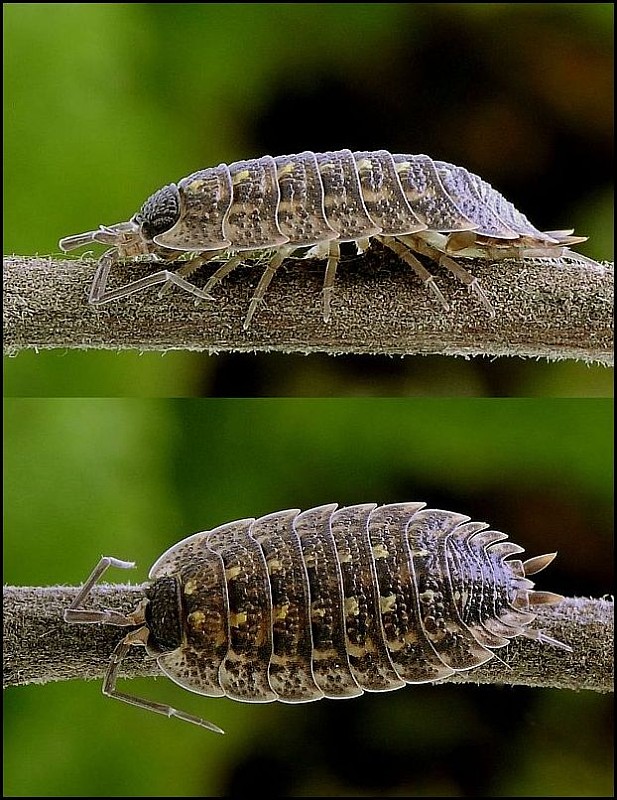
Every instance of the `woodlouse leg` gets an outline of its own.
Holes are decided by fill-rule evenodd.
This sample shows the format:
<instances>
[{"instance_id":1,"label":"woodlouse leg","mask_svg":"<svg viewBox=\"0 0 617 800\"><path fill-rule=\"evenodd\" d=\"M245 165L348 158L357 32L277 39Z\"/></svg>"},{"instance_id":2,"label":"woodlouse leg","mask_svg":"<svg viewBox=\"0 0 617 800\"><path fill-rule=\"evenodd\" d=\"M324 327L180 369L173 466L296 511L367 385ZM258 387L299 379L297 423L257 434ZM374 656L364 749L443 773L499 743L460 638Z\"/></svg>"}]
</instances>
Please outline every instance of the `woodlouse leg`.
<instances>
[{"instance_id":1,"label":"woodlouse leg","mask_svg":"<svg viewBox=\"0 0 617 800\"><path fill-rule=\"evenodd\" d=\"M163 270L148 276L139 279L112 290L106 291L106 286L110 270L115 261L113 257L117 252L114 247L101 257L91 288L89 298L89 304L98 305L115 299L119 299L152 286L169 281L175 285L202 300L213 300L209 295L174 273L167 270Z\"/></svg>"},{"instance_id":2,"label":"woodlouse leg","mask_svg":"<svg viewBox=\"0 0 617 800\"><path fill-rule=\"evenodd\" d=\"M143 626L137 630L129 632L119 643L112 654L109 668L106 674L102 691L104 695L121 700L129 704L170 717L174 717L200 726L217 733L224 734L222 729L210 722L167 705L150 700L123 693L116 690L116 682L120 664L132 646L146 646L149 633L147 626Z\"/></svg>"},{"instance_id":3,"label":"woodlouse leg","mask_svg":"<svg viewBox=\"0 0 617 800\"><path fill-rule=\"evenodd\" d=\"M415 256L411 252L409 247L396 239L388 237L375 237L384 245L394 252L407 264L411 267L420 278L426 287L444 308L448 311L450 307L445 298L437 286L434 278Z\"/></svg>"},{"instance_id":4,"label":"woodlouse leg","mask_svg":"<svg viewBox=\"0 0 617 800\"><path fill-rule=\"evenodd\" d=\"M448 252L455 252L469 247L473 247L476 241L476 235L474 230L456 231L449 234L447 240L445 247Z\"/></svg>"},{"instance_id":5,"label":"woodlouse leg","mask_svg":"<svg viewBox=\"0 0 617 800\"><path fill-rule=\"evenodd\" d=\"M240 254L231 258L219 267L209 278L204 288L204 292L208 292L228 274L238 267L244 259L244 255Z\"/></svg>"},{"instance_id":6,"label":"woodlouse leg","mask_svg":"<svg viewBox=\"0 0 617 800\"><path fill-rule=\"evenodd\" d=\"M250 303L248 312L243 324L243 329L246 330L249 328L251 321L258 306L262 300L267 288L271 281L276 271L280 266L288 254L288 250L282 249L271 259L263 273Z\"/></svg>"},{"instance_id":7,"label":"woodlouse leg","mask_svg":"<svg viewBox=\"0 0 617 800\"><path fill-rule=\"evenodd\" d=\"M208 251L200 255L196 256L185 262L177 269L175 271L174 275L184 278L188 277L198 269L217 255L218 251ZM159 298L162 298L172 285L172 282L166 282L160 290L158 294ZM202 299L198 299L196 303L200 302Z\"/></svg>"},{"instance_id":8,"label":"woodlouse leg","mask_svg":"<svg viewBox=\"0 0 617 800\"><path fill-rule=\"evenodd\" d=\"M566 644L549 636L538 629L524 629L521 635L526 638L535 641L537 641L543 644L548 644L568 652L573 652L573 648Z\"/></svg>"},{"instance_id":9,"label":"woodlouse leg","mask_svg":"<svg viewBox=\"0 0 617 800\"><path fill-rule=\"evenodd\" d=\"M525 249L520 252L518 256L523 257L539 259L566 258L572 259L581 263L597 268L601 268L601 264L593 259L571 250L566 247L557 247L559 248L539 249Z\"/></svg>"},{"instance_id":10,"label":"woodlouse leg","mask_svg":"<svg viewBox=\"0 0 617 800\"><path fill-rule=\"evenodd\" d=\"M337 268L340 258L340 246L338 241L330 241L328 244L328 258L324 277L323 292L323 320L325 323L329 322L331 314L331 300L333 287Z\"/></svg>"},{"instance_id":11,"label":"woodlouse leg","mask_svg":"<svg viewBox=\"0 0 617 800\"><path fill-rule=\"evenodd\" d=\"M135 567L135 563L104 556L99 561L68 608L64 612L64 621L68 623L106 623L121 626L140 624L144 620L138 620L132 615L127 615L114 609L90 610L82 607L84 602L100 578L111 566L124 569L131 569Z\"/></svg>"},{"instance_id":12,"label":"woodlouse leg","mask_svg":"<svg viewBox=\"0 0 617 800\"><path fill-rule=\"evenodd\" d=\"M461 265L453 259L439 250L418 237L413 237L413 246L418 252L431 258L454 274L462 283L466 285L471 293L475 294L492 318L496 315L495 309L476 278ZM407 237L403 238L406 242Z\"/></svg>"}]
</instances>

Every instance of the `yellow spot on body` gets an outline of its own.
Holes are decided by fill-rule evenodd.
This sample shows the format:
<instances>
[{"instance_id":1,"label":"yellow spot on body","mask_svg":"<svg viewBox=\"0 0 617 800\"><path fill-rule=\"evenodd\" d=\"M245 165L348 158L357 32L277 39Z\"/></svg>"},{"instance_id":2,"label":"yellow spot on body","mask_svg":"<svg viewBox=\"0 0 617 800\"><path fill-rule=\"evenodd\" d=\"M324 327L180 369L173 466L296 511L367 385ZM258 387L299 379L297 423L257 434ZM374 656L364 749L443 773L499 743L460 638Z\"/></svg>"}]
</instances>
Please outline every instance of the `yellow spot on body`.
<instances>
[{"instance_id":1,"label":"yellow spot on body","mask_svg":"<svg viewBox=\"0 0 617 800\"><path fill-rule=\"evenodd\" d=\"M405 171L409 169L410 165L410 162L404 161L406 162L401 162L395 163L395 168L397 173L400 173Z\"/></svg>"},{"instance_id":2,"label":"yellow spot on body","mask_svg":"<svg viewBox=\"0 0 617 800\"><path fill-rule=\"evenodd\" d=\"M389 553L387 549L384 545L380 544L373 547L372 551L374 558L379 559L388 557Z\"/></svg>"},{"instance_id":3,"label":"yellow spot on body","mask_svg":"<svg viewBox=\"0 0 617 800\"><path fill-rule=\"evenodd\" d=\"M433 590L427 590L418 596L421 603L430 603L434 601L435 593Z\"/></svg>"},{"instance_id":4,"label":"yellow spot on body","mask_svg":"<svg viewBox=\"0 0 617 800\"><path fill-rule=\"evenodd\" d=\"M352 557L350 553L348 552L343 553L339 552L338 557L339 563L351 563L352 561Z\"/></svg>"},{"instance_id":5,"label":"yellow spot on body","mask_svg":"<svg viewBox=\"0 0 617 800\"><path fill-rule=\"evenodd\" d=\"M282 562L278 559L274 558L268 561L267 560L267 565L269 574L282 570Z\"/></svg>"},{"instance_id":6,"label":"yellow spot on body","mask_svg":"<svg viewBox=\"0 0 617 800\"><path fill-rule=\"evenodd\" d=\"M358 170L363 171L367 171L372 170L372 162L368 159L363 159L356 163L356 165Z\"/></svg>"},{"instance_id":7,"label":"yellow spot on body","mask_svg":"<svg viewBox=\"0 0 617 800\"><path fill-rule=\"evenodd\" d=\"M230 613L229 618L229 622L231 626L237 628L247 623L247 616L246 612L240 612L238 613Z\"/></svg>"},{"instance_id":8,"label":"yellow spot on body","mask_svg":"<svg viewBox=\"0 0 617 800\"><path fill-rule=\"evenodd\" d=\"M200 610L197 610L188 615L187 619L188 625L192 628L197 630L202 629L206 619L206 616L204 612Z\"/></svg>"},{"instance_id":9,"label":"yellow spot on body","mask_svg":"<svg viewBox=\"0 0 617 800\"><path fill-rule=\"evenodd\" d=\"M365 201L371 202L375 202L381 199L381 195L377 192L372 189L364 187L362 190L362 194Z\"/></svg>"},{"instance_id":10,"label":"yellow spot on body","mask_svg":"<svg viewBox=\"0 0 617 800\"><path fill-rule=\"evenodd\" d=\"M247 180L250 176L250 171L246 169L236 173L233 177L232 182L234 185Z\"/></svg>"},{"instance_id":11,"label":"yellow spot on body","mask_svg":"<svg viewBox=\"0 0 617 800\"><path fill-rule=\"evenodd\" d=\"M388 596L380 596L380 609L381 613L386 613L390 612L394 610L396 606L396 595L392 594Z\"/></svg>"},{"instance_id":12,"label":"yellow spot on body","mask_svg":"<svg viewBox=\"0 0 617 800\"><path fill-rule=\"evenodd\" d=\"M290 607L290 603L284 603L286 604L278 605L273 607L273 619L281 621L286 619Z\"/></svg>"},{"instance_id":13,"label":"yellow spot on body","mask_svg":"<svg viewBox=\"0 0 617 800\"><path fill-rule=\"evenodd\" d=\"M360 610L358 601L356 597L346 597L344 601L344 610L346 616L356 616L359 614Z\"/></svg>"},{"instance_id":14,"label":"yellow spot on body","mask_svg":"<svg viewBox=\"0 0 617 800\"><path fill-rule=\"evenodd\" d=\"M319 619L324 617L326 613L325 608L321 607L314 603L313 603L311 607L311 619Z\"/></svg>"},{"instance_id":15,"label":"yellow spot on body","mask_svg":"<svg viewBox=\"0 0 617 800\"><path fill-rule=\"evenodd\" d=\"M234 580L241 574L242 570L239 566L235 566L225 570L225 576L228 581Z\"/></svg>"},{"instance_id":16,"label":"yellow spot on body","mask_svg":"<svg viewBox=\"0 0 617 800\"><path fill-rule=\"evenodd\" d=\"M418 557L425 557L429 555L429 551L425 549L412 549L412 555Z\"/></svg>"},{"instance_id":17,"label":"yellow spot on body","mask_svg":"<svg viewBox=\"0 0 617 800\"><path fill-rule=\"evenodd\" d=\"M188 184L187 189L193 191L198 191L205 183L206 185L206 181L202 179L197 179Z\"/></svg>"},{"instance_id":18,"label":"yellow spot on body","mask_svg":"<svg viewBox=\"0 0 617 800\"><path fill-rule=\"evenodd\" d=\"M369 652L374 652L374 647L362 647L351 642L350 642L348 638L346 640L346 648L348 655L360 658L365 656Z\"/></svg>"},{"instance_id":19,"label":"yellow spot on body","mask_svg":"<svg viewBox=\"0 0 617 800\"><path fill-rule=\"evenodd\" d=\"M334 659L338 657L337 651L333 649L323 650L313 649L313 659L317 661Z\"/></svg>"},{"instance_id":20,"label":"yellow spot on body","mask_svg":"<svg viewBox=\"0 0 617 800\"><path fill-rule=\"evenodd\" d=\"M295 170L294 164L292 162L288 162L282 166L279 166L277 170L277 177L281 177L286 175L293 174Z\"/></svg>"},{"instance_id":21,"label":"yellow spot on body","mask_svg":"<svg viewBox=\"0 0 617 800\"><path fill-rule=\"evenodd\" d=\"M191 595L195 592L197 588L197 582L193 579L189 579L184 586L183 589L185 595Z\"/></svg>"}]
</instances>

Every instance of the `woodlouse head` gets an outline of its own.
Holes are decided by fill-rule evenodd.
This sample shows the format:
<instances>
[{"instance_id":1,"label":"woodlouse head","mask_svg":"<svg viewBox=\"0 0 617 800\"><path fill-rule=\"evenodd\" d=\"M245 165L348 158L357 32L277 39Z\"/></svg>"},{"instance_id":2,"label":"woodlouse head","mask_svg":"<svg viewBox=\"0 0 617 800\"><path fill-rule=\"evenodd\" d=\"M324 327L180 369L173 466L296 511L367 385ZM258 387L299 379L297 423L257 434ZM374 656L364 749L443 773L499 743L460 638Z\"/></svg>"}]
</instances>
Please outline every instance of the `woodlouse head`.
<instances>
[{"instance_id":1,"label":"woodlouse head","mask_svg":"<svg viewBox=\"0 0 617 800\"><path fill-rule=\"evenodd\" d=\"M109 226L101 225L98 229L65 237L59 241L59 246L64 252L95 242L112 246L115 256L124 259L154 253L159 249L153 242L154 237L167 231L175 225L180 215L179 196L176 184L170 184L157 191L147 199L140 210L129 221L117 223Z\"/></svg>"},{"instance_id":2,"label":"woodlouse head","mask_svg":"<svg viewBox=\"0 0 617 800\"><path fill-rule=\"evenodd\" d=\"M158 190L146 200L139 212L132 218L132 222L139 226L142 237L151 241L157 236L171 229L178 221L180 217L180 201L178 189L175 184L170 184Z\"/></svg>"},{"instance_id":3,"label":"woodlouse head","mask_svg":"<svg viewBox=\"0 0 617 800\"><path fill-rule=\"evenodd\" d=\"M150 655L157 656L176 650L182 643L182 605L180 585L177 579L173 577L161 577L150 584L145 592L147 600L145 607L145 623L148 629L147 650Z\"/></svg>"}]
</instances>

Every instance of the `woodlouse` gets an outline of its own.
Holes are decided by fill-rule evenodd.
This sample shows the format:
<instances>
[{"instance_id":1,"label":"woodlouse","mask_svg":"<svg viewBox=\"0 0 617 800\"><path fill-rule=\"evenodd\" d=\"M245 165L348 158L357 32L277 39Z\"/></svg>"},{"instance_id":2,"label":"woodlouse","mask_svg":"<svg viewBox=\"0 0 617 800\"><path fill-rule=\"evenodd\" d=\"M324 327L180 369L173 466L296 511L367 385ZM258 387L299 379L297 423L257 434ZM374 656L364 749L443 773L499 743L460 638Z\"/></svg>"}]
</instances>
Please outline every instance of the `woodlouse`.
<instances>
[{"instance_id":1,"label":"woodlouse","mask_svg":"<svg viewBox=\"0 0 617 800\"><path fill-rule=\"evenodd\" d=\"M568 230L542 232L486 182L466 169L422 155L391 154L386 150L353 152L341 150L322 153L305 152L275 158L268 156L200 170L155 192L129 221L62 238L59 244L64 252L95 241L112 246L100 258L89 296L90 303L102 304L160 283L173 284L202 300L212 299L209 294L214 285L240 264L247 255L266 252L269 259L250 304L244 324L246 330L276 270L286 258L304 249L303 257L327 258L323 289L323 320L329 321L332 291L342 242L355 242L359 251L366 249L373 238L393 251L414 270L438 302L448 310L448 303L432 276L415 254L425 255L447 269L468 286L492 316L495 309L476 279L451 254L489 259L530 256L547 257L570 255L586 260L566 247L587 240ZM162 270L115 289L106 289L110 270L117 261L151 253L164 262ZM224 260L201 290L186 280L199 266L215 258ZM183 252L195 254L173 272L166 268Z\"/></svg>"},{"instance_id":2,"label":"woodlouse","mask_svg":"<svg viewBox=\"0 0 617 800\"><path fill-rule=\"evenodd\" d=\"M203 695L228 697L245 702L306 702L322 698L348 698L370 691L389 691L408 684L435 681L487 662L514 637L523 636L570 650L568 646L531 627L534 606L561 602L562 595L534 590L528 577L545 568L557 554L553 553L522 561L508 557L524 551L504 535L455 512L427 509L424 503L408 502L388 505L364 504L337 509L336 503L301 512L294 508L254 519L241 519L189 537L170 547L152 566L143 602L129 615L111 610L87 610L82 604L108 566L131 568L134 564L104 556L63 615L67 623L102 623L133 627L115 649L102 688L106 695L221 732L217 726L171 707L118 692L115 687L120 662L133 645L145 646L167 676L183 687Z\"/></svg>"}]
</instances>

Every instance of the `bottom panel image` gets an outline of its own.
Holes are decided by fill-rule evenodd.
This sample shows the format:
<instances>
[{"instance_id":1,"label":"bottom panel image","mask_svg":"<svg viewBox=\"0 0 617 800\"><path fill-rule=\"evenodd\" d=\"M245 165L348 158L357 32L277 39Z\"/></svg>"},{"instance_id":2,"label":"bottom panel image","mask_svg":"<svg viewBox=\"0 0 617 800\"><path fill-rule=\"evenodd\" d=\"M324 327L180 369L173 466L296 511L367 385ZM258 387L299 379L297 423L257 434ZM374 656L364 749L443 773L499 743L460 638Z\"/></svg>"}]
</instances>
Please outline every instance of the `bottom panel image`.
<instances>
[{"instance_id":1,"label":"bottom panel image","mask_svg":"<svg viewBox=\"0 0 617 800\"><path fill-rule=\"evenodd\" d=\"M4 796L320 796L510 796L606 796L612 794L612 613L613 403L607 400L414 399L391 399L15 399L5 400L4 662Z\"/></svg>"}]
</instances>

